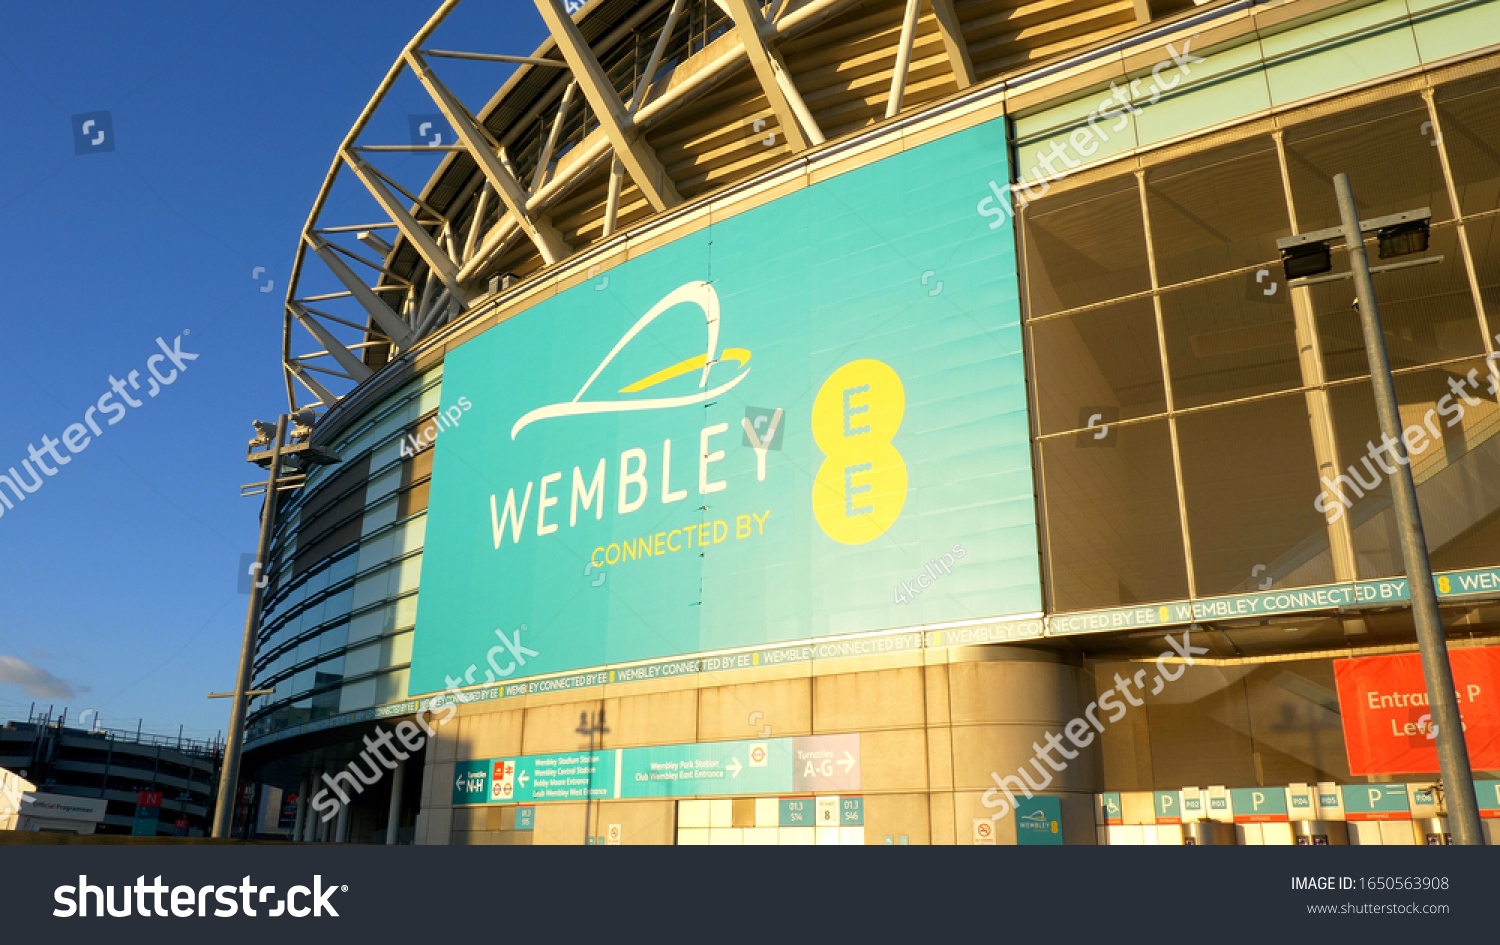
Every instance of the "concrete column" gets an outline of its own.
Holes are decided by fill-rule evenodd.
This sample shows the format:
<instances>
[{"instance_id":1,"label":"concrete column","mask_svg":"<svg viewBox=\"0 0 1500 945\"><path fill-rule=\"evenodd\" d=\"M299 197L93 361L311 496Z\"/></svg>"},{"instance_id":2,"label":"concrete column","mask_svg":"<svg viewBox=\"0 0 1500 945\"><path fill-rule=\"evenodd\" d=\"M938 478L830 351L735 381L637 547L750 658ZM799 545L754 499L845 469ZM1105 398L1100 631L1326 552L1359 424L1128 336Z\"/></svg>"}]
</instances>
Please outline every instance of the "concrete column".
<instances>
[{"instance_id":1,"label":"concrete column","mask_svg":"<svg viewBox=\"0 0 1500 945\"><path fill-rule=\"evenodd\" d=\"M348 843L349 825L353 798L349 802L340 806L336 822L335 843Z\"/></svg>"},{"instance_id":2,"label":"concrete column","mask_svg":"<svg viewBox=\"0 0 1500 945\"><path fill-rule=\"evenodd\" d=\"M304 775L300 782L297 795L297 804L295 818L291 838L295 842L301 841L303 837L305 822L308 810L308 795L310 780L308 776Z\"/></svg>"},{"instance_id":3,"label":"concrete column","mask_svg":"<svg viewBox=\"0 0 1500 945\"><path fill-rule=\"evenodd\" d=\"M308 843L321 843L325 840L323 816L317 807L312 807L309 797L308 824ZM323 783L323 772L319 771L312 781L312 789L317 794L318 784Z\"/></svg>"},{"instance_id":4,"label":"concrete column","mask_svg":"<svg viewBox=\"0 0 1500 945\"><path fill-rule=\"evenodd\" d=\"M404 781L404 763L398 762L396 768L392 771L391 796L386 827L386 845L395 845L397 832L399 827Z\"/></svg>"},{"instance_id":5,"label":"concrete column","mask_svg":"<svg viewBox=\"0 0 1500 945\"><path fill-rule=\"evenodd\" d=\"M305 842L311 843L319 841L318 833L321 822L320 813L311 806L311 797L309 797L309 805L305 819L304 833L301 839ZM321 782L321 772L315 770L311 778L310 793L317 791Z\"/></svg>"},{"instance_id":6,"label":"concrete column","mask_svg":"<svg viewBox=\"0 0 1500 945\"><path fill-rule=\"evenodd\" d=\"M1036 747L1047 742L1047 733L1062 733L1069 720L1083 717L1094 687L1082 669L1055 652L1007 645L1003 647L955 647L943 672L929 674L923 692L920 678L888 691L887 701L898 699L904 688L907 703L926 697L928 767L935 790L952 792L928 809L933 843L974 844L975 821L989 821L996 844L1015 845L1017 825L1012 797L1024 802L1026 791L1059 798L1062 807L1062 835L1067 845L1091 845L1099 842L1094 822L1095 796L1103 787L1104 753L1098 736L1084 748L1073 749L1060 772L1043 760ZM815 677L819 712L857 711L855 690L832 681L838 677ZM1145 706L1129 708L1131 715L1105 730L1109 739L1127 738L1130 719L1145 719ZM913 823L921 823L917 811L912 811ZM951 776L951 789L941 782Z\"/></svg>"}]
</instances>

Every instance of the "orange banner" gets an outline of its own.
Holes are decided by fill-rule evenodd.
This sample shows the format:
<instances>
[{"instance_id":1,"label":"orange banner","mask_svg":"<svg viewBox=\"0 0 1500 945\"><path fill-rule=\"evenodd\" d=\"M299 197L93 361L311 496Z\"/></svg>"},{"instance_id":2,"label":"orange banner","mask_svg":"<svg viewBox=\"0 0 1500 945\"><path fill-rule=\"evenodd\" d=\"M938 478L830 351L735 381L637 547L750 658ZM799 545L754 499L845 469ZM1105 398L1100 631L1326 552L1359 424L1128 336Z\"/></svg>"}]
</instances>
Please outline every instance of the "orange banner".
<instances>
[{"instance_id":1,"label":"orange banner","mask_svg":"<svg viewBox=\"0 0 1500 945\"><path fill-rule=\"evenodd\" d=\"M1351 775L1435 773L1439 770L1436 748L1436 731L1418 652L1394 655L1335 660L1334 667ZM1448 651L1472 769L1477 770L1500 770L1500 647L1452 649Z\"/></svg>"}]
</instances>

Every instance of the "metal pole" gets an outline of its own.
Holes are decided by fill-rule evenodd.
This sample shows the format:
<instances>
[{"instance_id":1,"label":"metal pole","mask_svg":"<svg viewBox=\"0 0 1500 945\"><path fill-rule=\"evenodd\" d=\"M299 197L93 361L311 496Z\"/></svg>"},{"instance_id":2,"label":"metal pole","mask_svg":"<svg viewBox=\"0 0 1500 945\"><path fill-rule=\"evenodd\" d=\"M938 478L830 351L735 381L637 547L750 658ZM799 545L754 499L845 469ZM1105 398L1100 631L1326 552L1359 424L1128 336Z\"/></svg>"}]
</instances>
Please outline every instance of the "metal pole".
<instances>
[{"instance_id":1,"label":"metal pole","mask_svg":"<svg viewBox=\"0 0 1500 945\"><path fill-rule=\"evenodd\" d=\"M288 419L286 414L278 416L261 519L259 542L255 562L262 564L253 577L228 735L226 739L212 837L228 838L238 795L236 791L246 709L246 692L250 686L256 638L259 623L264 571L274 526L282 447Z\"/></svg>"},{"instance_id":2,"label":"metal pole","mask_svg":"<svg viewBox=\"0 0 1500 945\"><path fill-rule=\"evenodd\" d=\"M907 0L902 29L899 42L895 67L885 117L890 118L895 117L901 110L908 73L913 41L921 4L921 0Z\"/></svg>"},{"instance_id":3,"label":"metal pole","mask_svg":"<svg viewBox=\"0 0 1500 945\"><path fill-rule=\"evenodd\" d=\"M1358 308L1382 435L1399 467L1391 478L1394 507L1427 693L1437 729L1436 745L1453 835L1458 845L1483 845L1474 785L1443 628L1438 608L1423 527L1402 430L1401 421L1356 205L1348 176L1340 173L1334 179L1345 243L1358 298Z\"/></svg>"}]
</instances>

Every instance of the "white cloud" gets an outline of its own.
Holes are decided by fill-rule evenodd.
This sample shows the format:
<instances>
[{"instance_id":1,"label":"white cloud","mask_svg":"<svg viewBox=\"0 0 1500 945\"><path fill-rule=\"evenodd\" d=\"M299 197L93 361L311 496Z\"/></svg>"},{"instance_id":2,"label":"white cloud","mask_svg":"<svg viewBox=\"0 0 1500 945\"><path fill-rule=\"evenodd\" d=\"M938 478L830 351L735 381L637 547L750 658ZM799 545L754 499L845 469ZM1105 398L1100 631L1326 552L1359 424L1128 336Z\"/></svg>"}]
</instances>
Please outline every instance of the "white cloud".
<instances>
[{"instance_id":1,"label":"white cloud","mask_svg":"<svg viewBox=\"0 0 1500 945\"><path fill-rule=\"evenodd\" d=\"M35 698L70 699L83 692L87 692L90 688L76 686L67 680L57 677L47 670L15 657L0 655L0 684L7 683L18 686L27 694Z\"/></svg>"}]
</instances>

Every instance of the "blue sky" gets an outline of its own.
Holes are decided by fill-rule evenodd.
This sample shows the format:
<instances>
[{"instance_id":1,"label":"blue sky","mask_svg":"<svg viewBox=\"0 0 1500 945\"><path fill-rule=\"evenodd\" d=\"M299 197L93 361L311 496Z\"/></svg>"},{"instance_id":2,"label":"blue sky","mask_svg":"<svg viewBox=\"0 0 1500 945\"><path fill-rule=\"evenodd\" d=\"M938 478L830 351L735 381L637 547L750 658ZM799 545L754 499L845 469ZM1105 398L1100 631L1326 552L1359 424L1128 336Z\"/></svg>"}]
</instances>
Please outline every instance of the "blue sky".
<instances>
[{"instance_id":1,"label":"blue sky","mask_svg":"<svg viewBox=\"0 0 1500 945\"><path fill-rule=\"evenodd\" d=\"M76 422L119 380L140 371L139 403L70 459L33 494L0 517L0 720L26 716L30 703L96 711L105 726L209 736L227 727L228 701L203 698L233 686L247 600L235 582L241 554L254 551L259 501L239 498L238 487L260 472L243 460L252 419L271 419L286 406L280 368L281 306L299 231L338 145L407 40L435 10L438 0L85 3L62 1L8 7L0 51L0 247L0 474ZM544 34L539 15L525 0L468 0L437 34L433 47L529 54ZM437 111L410 78L397 84L362 143L408 143L407 115ZM439 68L446 81L476 112L507 76L507 66L458 62ZM181 350L200 356L154 398L147 397L147 359L181 335ZM109 111L114 150L75 155L75 114ZM375 220L364 193L336 188L325 224ZM414 191L436 163L429 156L382 156L378 164ZM310 337L297 337L298 351L313 350Z\"/></svg>"}]
</instances>

